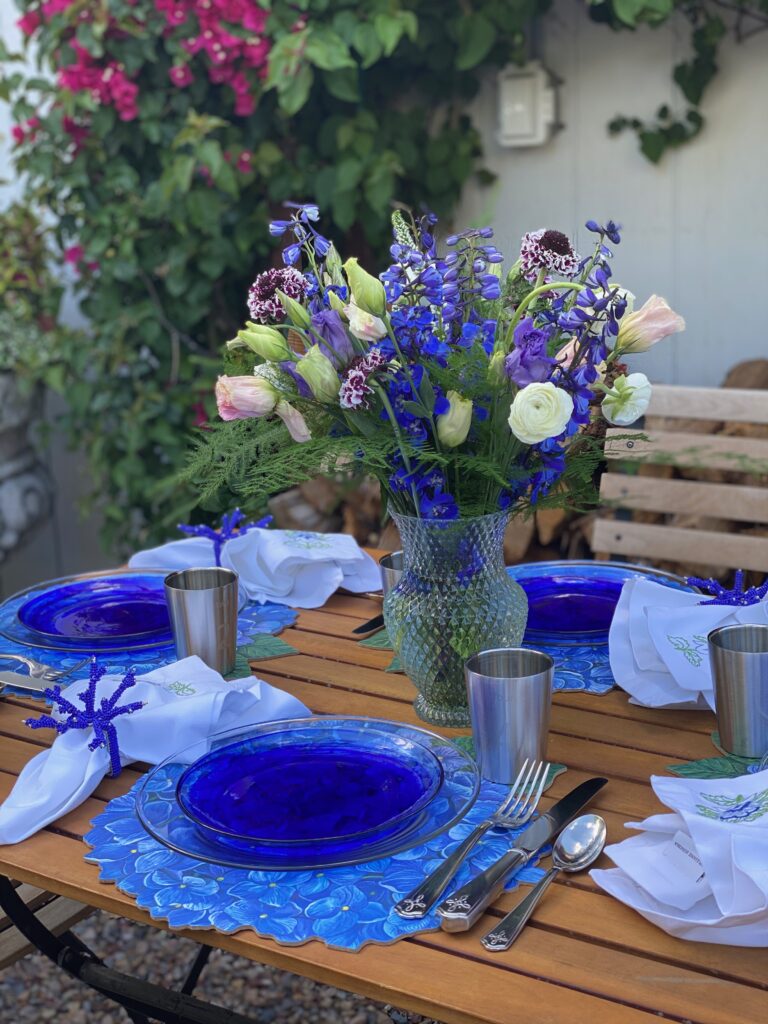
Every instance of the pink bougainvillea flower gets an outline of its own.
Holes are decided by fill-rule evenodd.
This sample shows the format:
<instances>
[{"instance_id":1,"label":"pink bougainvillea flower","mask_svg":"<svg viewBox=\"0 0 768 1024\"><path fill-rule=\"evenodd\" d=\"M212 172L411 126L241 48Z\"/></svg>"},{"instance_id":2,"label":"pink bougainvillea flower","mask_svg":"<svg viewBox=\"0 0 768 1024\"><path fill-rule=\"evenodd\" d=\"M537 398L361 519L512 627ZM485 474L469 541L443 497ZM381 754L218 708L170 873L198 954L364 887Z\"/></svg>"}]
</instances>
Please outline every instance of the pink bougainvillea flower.
<instances>
[{"instance_id":1,"label":"pink bougainvillea flower","mask_svg":"<svg viewBox=\"0 0 768 1024\"><path fill-rule=\"evenodd\" d=\"M65 249L63 254L65 262L76 266L82 261L84 254L84 248L79 244L69 246Z\"/></svg>"},{"instance_id":2,"label":"pink bougainvillea flower","mask_svg":"<svg viewBox=\"0 0 768 1024\"><path fill-rule=\"evenodd\" d=\"M180 88L190 85L194 79L190 68L188 64L183 64L172 67L169 72L169 76L173 84Z\"/></svg>"},{"instance_id":3,"label":"pink bougainvillea flower","mask_svg":"<svg viewBox=\"0 0 768 1024\"><path fill-rule=\"evenodd\" d=\"M29 11L17 20L17 25L24 36L30 36L35 32L41 23L41 18L38 11Z\"/></svg>"},{"instance_id":4,"label":"pink bougainvillea flower","mask_svg":"<svg viewBox=\"0 0 768 1024\"><path fill-rule=\"evenodd\" d=\"M75 0L45 0L42 6L42 12L45 17L49 18L64 12L74 4Z\"/></svg>"},{"instance_id":5,"label":"pink bougainvillea flower","mask_svg":"<svg viewBox=\"0 0 768 1024\"><path fill-rule=\"evenodd\" d=\"M252 158L252 154L249 150L244 150L237 159L236 164L236 169L242 173L249 173L251 169Z\"/></svg>"}]
</instances>

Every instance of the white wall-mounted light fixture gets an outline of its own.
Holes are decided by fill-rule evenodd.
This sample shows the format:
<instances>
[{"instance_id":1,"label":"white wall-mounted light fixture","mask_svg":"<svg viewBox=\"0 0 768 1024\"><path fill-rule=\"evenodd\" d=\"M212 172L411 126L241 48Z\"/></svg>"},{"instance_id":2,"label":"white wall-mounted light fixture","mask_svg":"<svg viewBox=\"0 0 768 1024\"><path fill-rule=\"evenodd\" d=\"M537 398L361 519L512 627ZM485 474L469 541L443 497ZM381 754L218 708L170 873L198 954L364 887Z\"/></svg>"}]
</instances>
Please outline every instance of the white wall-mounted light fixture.
<instances>
[{"instance_id":1,"label":"white wall-mounted light fixture","mask_svg":"<svg viewBox=\"0 0 768 1024\"><path fill-rule=\"evenodd\" d=\"M555 85L551 75L539 61L531 61L522 66L510 65L498 74L498 108L499 116L497 140L502 147L528 147L542 145L548 140L557 124L556 95Z\"/></svg>"}]
</instances>

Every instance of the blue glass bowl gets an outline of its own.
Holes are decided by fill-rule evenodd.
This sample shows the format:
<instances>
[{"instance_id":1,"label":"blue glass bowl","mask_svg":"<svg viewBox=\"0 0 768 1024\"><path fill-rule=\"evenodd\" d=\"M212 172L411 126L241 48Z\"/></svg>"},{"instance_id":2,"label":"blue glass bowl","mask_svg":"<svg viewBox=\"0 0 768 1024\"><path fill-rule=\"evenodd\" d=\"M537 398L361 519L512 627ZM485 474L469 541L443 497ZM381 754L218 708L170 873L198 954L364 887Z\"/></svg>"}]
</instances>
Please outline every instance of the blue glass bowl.
<instances>
[{"instance_id":1,"label":"blue glass bowl","mask_svg":"<svg viewBox=\"0 0 768 1024\"><path fill-rule=\"evenodd\" d=\"M442 766L433 752L417 740L368 727L361 728L358 720L319 719L287 723L209 752L184 772L179 781L176 798L187 816L211 839L250 849L269 844L310 844L349 848L373 834L380 838L408 827L433 798L442 781Z\"/></svg>"},{"instance_id":2,"label":"blue glass bowl","mask_svg":"<svg viewBox=\"0 0 768 1024\"><path fill-rule=\"evenodd\" d=\"M137 816L148 833L168 847L198 860L256 870L295 870L364 862L393 854L422 843L451 827L467 813L479 791L479 773L472 758L449 740L412 725L363 718L327 717L299 719L228 731L173 756L149 772L137 796ZM364 790L361 802L353 789L337 795L331 826L317 814L311 827L302 825L293 804L280 804L278 793L273 798L274 813L269 823L246 823L247 840L190 819L177 798L184 776L191 778L195 763L223 750L241 746L247 753L275 749L269 736L296 732L297 737L317 731L318 739L310 745L317 752L338 737L340 750L354 749L359 754L386 751L387 761L401 761L420 778L419 788L429 783L407 808L394 803L385 810ZM308 764L299 761L286 770L286 780L276 780L288 799L295 796L297 786L308 779ZM351 797L351 802L343 809L344 797Z\"/></svg>"},{"instance_id":3,"label":"blue glass bowl","mask_svg":"<svg viewBox=\"0 0 768 1024\"><path fill-rule=\"evenodd\" d=\"M680 591L697 592L681 577L647 567L628 563L585 561L550 561L509 566L507 571L525 591L529 601L528 619L524 640L525 644L607 644L610 624L625 581L637 575Z\"/></svg>"},{"instance_id":4,"label":"blue glass bowl","mask_svg":"<svg viewBox=\"0 0 768 1024\"><path fill-rule=\"evenodd\" d=\"M162 576L137 576L81 579L64 585L56 585L25 601L17 612L19 621L28 629L50 639L64 639L85 641L100 640L132 640L162 637L171 638L170 623Z\"/></svg>"},{"instance_id":5,"label":"blue glass bowl","mask_svg":"<svg viewBox=\"0 0 768 1024\"><path fill-rule=\"evenodd\" d=\"M33 601L58 592L74 583L87 583L91 584L109 582L124 586L129 580L132 587L137 584L157 593L163 593L163 581L167 573L163 570L126 570L95 576L75 575L41 583L17 593L0 604L0 634L13 642L31 648L93 655L158 649L166 647L174 648L170 627L154 633L143 633L125 637L119 636L85 637L48 635L26 625L19 617L19 612Z\"/></svg>"}]
</instances>

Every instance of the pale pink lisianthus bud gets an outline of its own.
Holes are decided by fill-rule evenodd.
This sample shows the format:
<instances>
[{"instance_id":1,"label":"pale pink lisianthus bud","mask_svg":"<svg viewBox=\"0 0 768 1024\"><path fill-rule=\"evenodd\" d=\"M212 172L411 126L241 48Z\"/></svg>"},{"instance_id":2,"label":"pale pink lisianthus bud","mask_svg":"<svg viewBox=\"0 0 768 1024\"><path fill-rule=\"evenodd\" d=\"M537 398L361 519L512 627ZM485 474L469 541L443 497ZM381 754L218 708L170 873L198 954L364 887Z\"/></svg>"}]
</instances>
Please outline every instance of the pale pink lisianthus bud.
<instances>
[{"instance_id":1,"label":"pale pink lisianthus bud","mask_svg":"<svg viewBox=\"0 0 768 1024\"><path fill-rule=\"evenodd\" d=\"M572 338L556 353L555 359L559 363L566 369L570 367L576 354L577 346L576 339Z\"/></svg>"},{"instance_id":2,"label":"pale pink lisianthus bud","mask_svg":"<svg viewBox=\"0 0 768 1024\"><path fill-rule=\"evenodd\" d=\"M298 410L284 399L279 401L274 411L283 422L288 430L294 442L303 443L311 440L311 433L302 414Z\"/></svg>"},{"instance_id":3,"label":"pale pink lisianthus bud","mask_svg":"<svg viewBox=\"0 0 768 1024\"><path fill-rule=\"evenodd\" d=\"M278 400L278 395L273 385L261 375L236 376L223 375L218 378L215 388L216 399L219 415L224 420L234 420L265 416L274 411Z\"/></svg>"},{"instance_id":4,"label":"pale pink lisianthus bud","mask_svg":"<svg viewBox=\"0 0 768 1024\"><path fill-rule=\"evenodd\" d=\"M653 294L640 309L624 315L619 324L619 330L614 351L621 355L644 352L666 337L685 329L685 319L671 309L666 300Z\"/></svg>"}]
</instances>

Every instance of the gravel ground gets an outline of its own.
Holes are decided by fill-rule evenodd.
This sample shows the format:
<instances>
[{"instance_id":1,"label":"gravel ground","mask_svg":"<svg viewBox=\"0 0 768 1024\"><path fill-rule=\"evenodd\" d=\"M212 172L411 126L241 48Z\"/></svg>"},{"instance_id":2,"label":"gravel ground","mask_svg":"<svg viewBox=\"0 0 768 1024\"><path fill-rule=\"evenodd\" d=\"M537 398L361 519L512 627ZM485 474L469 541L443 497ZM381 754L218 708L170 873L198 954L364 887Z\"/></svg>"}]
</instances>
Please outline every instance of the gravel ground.
<instances>
[{"instance_id":1,"label":"gravel ground","mask_svg":"<svg viewBox=\"0 0 768 1024\"><path fill-rule=\"evenodd\" d=\"M259 1024L393 1024L430 1024L422 1018L393 1010L391 1018L381 1004L265 965L261 965L221 951L214 951L194 992L196 996L251 1016ZM125 1024L127 1018L122 1011L62 972L40 954L31 954L0 973L0 1020L6 1024L38 1024L55 1019L56 1024ZM112 967L172 988L179 988L196 953L197 944L166 932L99 912L74 928L79 937Z\"/></svg>"}]
</instances>

